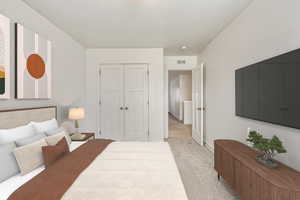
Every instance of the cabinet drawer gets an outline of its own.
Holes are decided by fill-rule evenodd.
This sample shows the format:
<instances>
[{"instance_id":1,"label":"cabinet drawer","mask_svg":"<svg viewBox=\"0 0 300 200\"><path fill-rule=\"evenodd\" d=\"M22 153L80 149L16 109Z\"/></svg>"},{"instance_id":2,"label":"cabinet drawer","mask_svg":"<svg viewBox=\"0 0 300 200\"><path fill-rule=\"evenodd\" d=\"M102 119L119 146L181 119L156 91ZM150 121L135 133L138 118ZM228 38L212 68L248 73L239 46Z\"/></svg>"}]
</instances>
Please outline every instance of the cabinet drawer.
<instances>
[{"instance_id":1,"label":"cabinet drawer","mask_svg":"<svg viewBox=\"0 0 300 200\"><path fill-rule=\"evenodd\" d=\"M241 198L241 200L259 200L261 199L259 193L260 187L261 187L259 183L260 179L261 178L254 173L248 168L243 165L238 161L236 159L235 164L235 190L237 193Z\"/></svg>"},{"instance_id":2,"label":"cabinet drawer","mask_svg":"<svg viewBox=\"0 0 300 200\"><path fill-rule=\"evenodd\" d=\"M234 172L234 160L232 156L221 148L222 147L218 147L217 160L217 170L219 174L223 177L227 184L228 184L233 187L234 187L235 183Z\"/></svg>"}]
</instances>

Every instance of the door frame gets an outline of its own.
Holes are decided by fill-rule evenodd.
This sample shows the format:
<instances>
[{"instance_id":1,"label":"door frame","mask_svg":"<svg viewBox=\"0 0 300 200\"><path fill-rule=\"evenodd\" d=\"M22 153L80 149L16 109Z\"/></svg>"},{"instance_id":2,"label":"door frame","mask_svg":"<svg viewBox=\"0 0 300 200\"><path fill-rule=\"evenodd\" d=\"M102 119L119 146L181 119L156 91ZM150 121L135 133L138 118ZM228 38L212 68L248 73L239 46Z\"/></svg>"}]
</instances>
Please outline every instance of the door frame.
<instances>
[{"instance_id":1,"label":"door frame","mask_svg":"<svg viewBox=\"0 0 300 200\"><path fill-rule=\"evenodd\" d=\"M103 65L135 65L133 64L147 65L148 75L148 81L147 85L148 89L148 122L147 126L148 130L148 142L150 139L150 102L151 104L150 99L150 70L149 68L150 64L145 62L146 63L140 62L110 62L108 63L99 63L97 69L97 111L96 117L97 121L97 133L96 135L100 136L100 138L102 137L101 128L101 113L100 115L101 107L101 84L101 69Z\"/></svg>"},{"instance_id":2,"label":"door frame","mask_svg":"<svg viewBox=\"0 0 300 200\"><path fill-rule=\"evenodd\" d=\"M204 77L205 72L204 69L205 71L204 63L201 63L200 65L194 68L194 70L199 70L200 72L200 95L200 101L198 106L197 103L198 102L193 101L193 122L196 122L197 120L197 115L200 115L200 130L197 131L197 130L193 128L197 126L196 124L193 124L192 128L192 132L193 138L196 142L202 146L206 145L205 144L204 131L205 122L204 124L205 116L204 114L205 110L205 75ZM194 90L196 90L195 86L194 85L196 80L193 79L193 100L194 98ZM193 73L193 78L196 74L196 71L194 75ZM199 114L197 113L200 112Z\"/></svg>"},{"instance_id":3,"label":"door frame","mask_svg":"<svg viewBox=\"0 0 300 200\"><path fill-rule=\"evenodd\" d=\"M187 66L179 67L177 66L173 68L174 67L171 67L165 66L165 90L165 106L164 113L165 135L165 139L169 138L169 118L168 114L169 108L169 72L172 71L191 71L196 68L198 68L201 66L203 66L203 71L201 79L202 77L203 79L203 91L202 89L203 94L202 98L204 103L205 84L204 67L205 63L201 62L203 63L198 64L195 66ZM203 115L201 127L202 131L201 137L202 141L200 145L202 145L202 147L205 143L204 130L205 123L204 122L204 115ZM195 109L193 105L193 108L192 113L194 113ZM194 101L192 98L192 103L194 106Z\"/></svg>"}]
</instances>

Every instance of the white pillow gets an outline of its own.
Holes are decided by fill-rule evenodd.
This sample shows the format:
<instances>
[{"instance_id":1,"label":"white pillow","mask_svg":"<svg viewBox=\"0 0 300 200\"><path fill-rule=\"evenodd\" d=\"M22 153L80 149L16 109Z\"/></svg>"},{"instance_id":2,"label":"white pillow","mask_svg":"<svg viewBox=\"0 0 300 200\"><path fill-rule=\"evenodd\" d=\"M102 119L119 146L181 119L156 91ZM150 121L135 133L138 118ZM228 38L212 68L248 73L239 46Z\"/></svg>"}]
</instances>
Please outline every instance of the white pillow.
<instances>
[{"instance_id":1,"label":"white pillow","mask_svg":"<svg viewBox=\"0 0 300 200\"><path fill-rule=\"evenodd\" d=\"M50 120L49 120L41 122L33 122L29 123L32 124L36 132L46 132L51 130L56 129L58 128L58 124L56 119L52 119Z\"/></svg>"},{"instance_id":2,"label":"white pillow","mask_svg":"<svg viewBox=\"0 0 300 200\"><path fill-rule=\"evenodd\" d=\"M55 145L64 137L65 137L68 144L72 143L71 142L71 139L69 135L64 131L61 131L61 132L54 135L49 136L45 138L45 139L49 146L50 144L51 146Z\"/></svg>"},{"instance_id":3,"label":"white pillow","mask_svg":"<svg viewBox=\"0 0 300 200\"><path fill-rule=\"evenodd\" d=\"M16 141L17 140L21 139L35 135L36 132L31 124L29 124L27 125L18 127L11 129L0 129L0 144L4 144Z\"/></svg>"}]
</instances>

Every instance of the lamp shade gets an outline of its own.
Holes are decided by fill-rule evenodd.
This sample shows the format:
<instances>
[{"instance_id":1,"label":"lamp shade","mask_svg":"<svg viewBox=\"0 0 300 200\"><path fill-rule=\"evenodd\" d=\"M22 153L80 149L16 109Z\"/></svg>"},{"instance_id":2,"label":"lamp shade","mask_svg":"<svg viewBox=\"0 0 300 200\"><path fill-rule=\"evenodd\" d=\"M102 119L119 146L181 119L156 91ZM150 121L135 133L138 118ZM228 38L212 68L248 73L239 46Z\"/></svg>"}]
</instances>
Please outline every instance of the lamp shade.
<instances>
[{"instance_id":1,"label":"lamp shade","mask_svg":"<svg viewBox=\"0 0 300 200\"><path fill-rule=\"evenodd\" d=\"M73 108L69 110L69 119L74 120L80 120L85 118L85 112L83 108Z\"/></svg>"}]
</instances>

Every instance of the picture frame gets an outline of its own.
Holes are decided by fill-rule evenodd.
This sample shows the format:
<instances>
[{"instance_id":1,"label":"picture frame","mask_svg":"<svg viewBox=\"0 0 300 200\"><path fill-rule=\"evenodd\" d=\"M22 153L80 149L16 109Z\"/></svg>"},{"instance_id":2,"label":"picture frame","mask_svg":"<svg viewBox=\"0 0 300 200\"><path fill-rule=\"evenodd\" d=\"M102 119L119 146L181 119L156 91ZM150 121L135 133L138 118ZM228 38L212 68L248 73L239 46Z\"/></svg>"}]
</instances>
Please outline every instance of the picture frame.
<instances>
[{"instance_id":1,"label":"picture frame","mask_svg":"<svg viewBox=\"0 0 300 200\"><path fill-rule=\"evenodd\" d=\"M51 99L52 93L52 43L48 40L39 34L29 29L18 23L15 24L16 54L16 99Z\"/></svg>"},{"instance_id":2,"label":"picture frame","mask_svg":"<svg viewBox=\"0 0 300 200\"><path fill-rule=\"evenodd\" d=\"M0 14L0 99L9 99L10 97L10 80L11 76L10 71L10 24L10 19L5 16Z\"/></svg>"}]
</instances>

